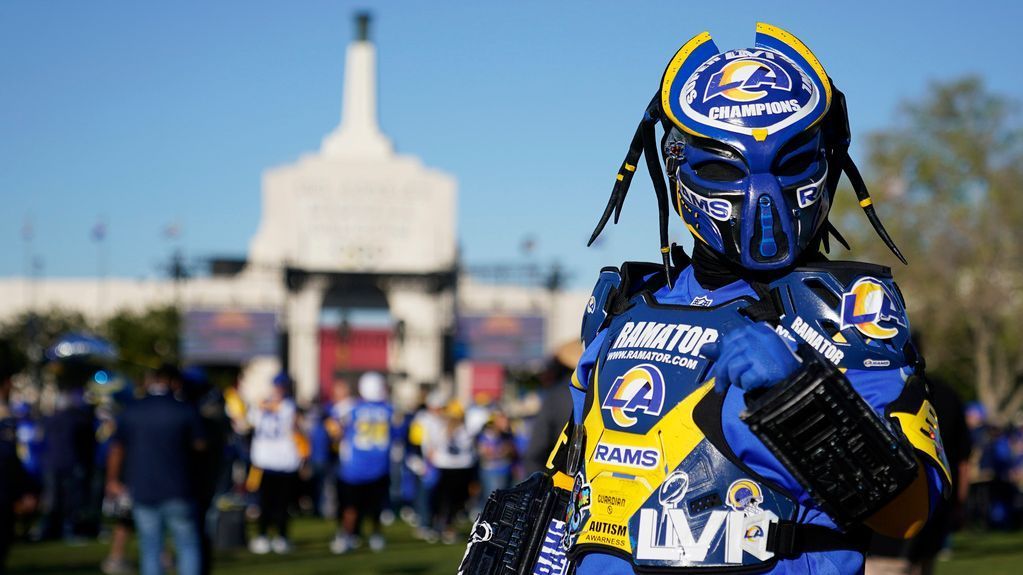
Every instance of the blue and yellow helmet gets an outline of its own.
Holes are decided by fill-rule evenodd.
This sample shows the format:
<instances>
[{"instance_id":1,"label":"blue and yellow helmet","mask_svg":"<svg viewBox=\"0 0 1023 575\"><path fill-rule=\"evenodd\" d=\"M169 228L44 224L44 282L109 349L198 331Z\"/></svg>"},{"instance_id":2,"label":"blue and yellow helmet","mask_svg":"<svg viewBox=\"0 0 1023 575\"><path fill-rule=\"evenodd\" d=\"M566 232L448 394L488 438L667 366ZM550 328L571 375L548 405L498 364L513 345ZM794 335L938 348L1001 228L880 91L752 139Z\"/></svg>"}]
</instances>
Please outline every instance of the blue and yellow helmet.
<instances>
[{"instance_id":1,"label":"blue and yellow helmet","mask_svg":"<svg viewBox=\"0 0 1023 575\"><path fill-rule=\"evenodd\" d=\"M786 268L797 264L805 253L828 247L828 234L846 244L827 218L840 175L846 173L871 223L897 256L903 258L875 214L865 184L847 153L850 140L844 96L836 89L815 55L795 36L774 26L758 23L754 47L720 52L706 31L685 43L668 63L658 92L649 104L618 175L612 196L591 241L597 237L613 213L616 223L640 156L644 155L657 195L661 218L661 250L667 267L670 263L667 214L672 205L696 240L741 268L760 271ZM658 153L662 153L670 187L664 183ZM660 123L664 132L658 147L655 130Z\"/></svg>"}]
</instances>

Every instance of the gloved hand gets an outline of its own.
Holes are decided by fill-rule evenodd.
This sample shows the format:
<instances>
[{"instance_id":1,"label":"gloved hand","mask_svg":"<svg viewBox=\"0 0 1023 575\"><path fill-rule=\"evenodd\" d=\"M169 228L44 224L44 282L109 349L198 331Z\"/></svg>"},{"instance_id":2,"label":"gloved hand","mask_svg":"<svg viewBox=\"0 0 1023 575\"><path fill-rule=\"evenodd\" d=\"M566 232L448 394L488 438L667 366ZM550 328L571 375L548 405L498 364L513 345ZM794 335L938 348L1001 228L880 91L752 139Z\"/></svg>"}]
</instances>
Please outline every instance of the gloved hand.
<instances>
[{"instance_id":1,"label":"gloved hand","mask_svg":"<svg viewBox=\"0 0 1023 575\"><path fill-rule=\"evenodd\" d=\"M721 340L707 345L703 348L703 355L715 361L710 374L715 380L715 390L723 394L729 385L736 385L744 391L772 386L790 376L800 366L800 361L781 337L767 323L755 323L736 329L725 334Z\"/></svg>"}]
</instances>

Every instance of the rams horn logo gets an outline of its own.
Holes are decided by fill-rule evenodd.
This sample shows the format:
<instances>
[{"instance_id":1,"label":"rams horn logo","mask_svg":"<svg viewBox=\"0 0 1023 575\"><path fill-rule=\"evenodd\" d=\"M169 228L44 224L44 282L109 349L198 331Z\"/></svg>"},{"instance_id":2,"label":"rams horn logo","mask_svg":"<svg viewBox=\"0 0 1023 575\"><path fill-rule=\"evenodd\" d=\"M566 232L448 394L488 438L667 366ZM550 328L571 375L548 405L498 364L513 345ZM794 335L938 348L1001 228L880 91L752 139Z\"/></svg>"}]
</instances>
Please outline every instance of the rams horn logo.
<instances>
[{"instance_id":1,"label":"rams horn logo","mask_svg":"<svg viewBox=\"0 0 1023 575\"><path fill-rule=\"evenodd\" d=\"M631 427L637 422L637 418L631 415L638 411L654 416L660 415L664 402L665 385L663 376L657 367L651 364L642 364L632 368L615 380L602 404L602 408L609 411L614 422L621 427Z\"/></svg>"},{"instance_id":2,"label":"rams horn logo","mask_svg":"<svg viewBox=\"0 0 1023 575\"><path fill-rule=\"evenodd\" d=\"M866 277L857 280L850 290L842 295L841 307L841 328L854 327L866 336L875 339L889 339L898 335L898 329L894 327L883 327L880 322L890 322L902 326L901 313L896 306L894 299L885 286L879 281L873 278Z\"/></svg>"},{"instance_id":3,"label":"rams horn logo","mask_svg":"<svg viewBox=\"0 0 1023 575\"><path fill-rule=\"evenodd\" d=\"M776 63L764 58L744 58L728 62L720 70L712 75L708 82L703 100L705 102L716 96L720 95L737 102L752 102L762 98L768 94L764 87L785 91L792 90L792 80L788 73Z\"/></svg>"},{"instance_id":4,"label":"rams horn logo","mask_svg":"<svg viewBox=\"0 0 1023 575\"><path fill-rule=\"evenodd\" d=\"M728 489L726 505L737 511L743 511L749 513L758 513L760 510L760 505L763 501L763 496L761 487L755 482L749 479L740 479L733 482Z\"/></svg>"}]
</instances>

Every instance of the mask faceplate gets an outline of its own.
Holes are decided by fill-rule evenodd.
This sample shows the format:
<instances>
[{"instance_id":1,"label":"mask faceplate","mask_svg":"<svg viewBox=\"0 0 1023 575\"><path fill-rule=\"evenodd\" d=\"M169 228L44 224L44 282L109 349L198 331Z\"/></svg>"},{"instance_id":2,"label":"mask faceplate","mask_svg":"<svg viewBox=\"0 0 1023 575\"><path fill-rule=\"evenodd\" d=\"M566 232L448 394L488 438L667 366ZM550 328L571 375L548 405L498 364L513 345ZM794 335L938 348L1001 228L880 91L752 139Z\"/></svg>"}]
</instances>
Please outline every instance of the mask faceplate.
<instances>
[{"instance_id":1,"label":"mask faceplate","mask_svg":"<svg viewBox=\"0 0 1023 575\"><path fill-rule=\"evenodd\" d=\"M682 132L683 152L667 174L674 180L675 202L687 226L696 238L736 263L750 269L773 269L791 265L818 233L831 205L826 187L828 166L823 153L819 125L830 107L831 85L817 59L797 38L770 25L758 24L755 47L720 53L706 32L693 38L674 56L662 80L661 105L666 117Z\"/></svg>"}]
</instances>

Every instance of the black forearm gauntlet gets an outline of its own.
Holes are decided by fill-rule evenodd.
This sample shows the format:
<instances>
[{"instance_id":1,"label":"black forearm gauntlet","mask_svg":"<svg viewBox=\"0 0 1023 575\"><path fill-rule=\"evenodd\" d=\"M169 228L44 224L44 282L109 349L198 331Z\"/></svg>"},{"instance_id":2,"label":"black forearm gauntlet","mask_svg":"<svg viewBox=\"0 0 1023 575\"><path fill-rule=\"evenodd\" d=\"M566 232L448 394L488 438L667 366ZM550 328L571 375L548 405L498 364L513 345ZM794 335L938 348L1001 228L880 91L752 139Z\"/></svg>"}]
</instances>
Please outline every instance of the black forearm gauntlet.
<instances>
[{"instance_id":1,"label":"black forearm gauntlet","mask_svg":"<svg viewBox=\"0 0 1023 575\"><path fill-rule=\"evenodd\" d=\"M887 504L916 478L918 465L911 449L889 429L866 401L857 393L844 375L805 344L796 351L802 360L802 366L786 380L764 391L756 390L746 394L747 409L740 417L781 463L807 491L818 507L832 518L840 528L847 529L861 522Z\"/></svg>"},{"instance_id":2,"label":"black forearm gauntlet","mask_svg":"<svg viewBox=\"0 0 1023 575\"><path fill-rule=\"evenodd\" d=\"M561 545L564 532L564 520L570 492L554 486L551 476L538 471L518 485L492 493L475 523L462 562L457 571L458 575L530 575L537 571L536 565L540 565L539 572L563 573L567 559Z\"/></svg>"}]
</instances>

